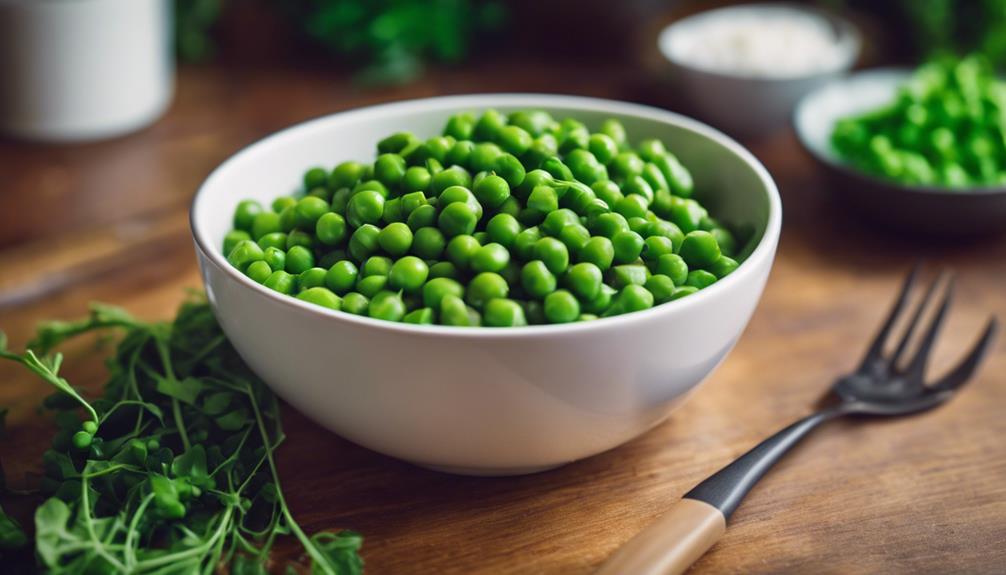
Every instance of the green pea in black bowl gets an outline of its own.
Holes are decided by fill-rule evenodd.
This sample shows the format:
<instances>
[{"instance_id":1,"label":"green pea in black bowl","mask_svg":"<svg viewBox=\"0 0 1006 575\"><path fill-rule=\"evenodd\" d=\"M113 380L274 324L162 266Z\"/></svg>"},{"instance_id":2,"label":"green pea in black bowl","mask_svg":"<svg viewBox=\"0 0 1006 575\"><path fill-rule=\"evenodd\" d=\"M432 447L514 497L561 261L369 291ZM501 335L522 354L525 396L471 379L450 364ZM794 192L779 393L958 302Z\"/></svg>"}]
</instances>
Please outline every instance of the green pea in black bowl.
<instances>
[{"instance_id":1,"label":"green pea in black bowl","mask_svg":"<svg viewBox=\"0 0 1006 575\"><path fill-rule=\"evenodd\" d=\"M1006 231L1006 186L991 186L956 188L933 186L907 185L866 173L845 162L832 147L831 137L835 124L839 119L878 108L894 99L897 89L912 75L909 69L876 69L857 73L830 83L810 93L802 99L795 112L794 125L799 140L807 151L829 175L832 190L841 199L847 201L858 211L887 227L926 234L953 236L975 235Z\"/></svg>"}]
</instances>

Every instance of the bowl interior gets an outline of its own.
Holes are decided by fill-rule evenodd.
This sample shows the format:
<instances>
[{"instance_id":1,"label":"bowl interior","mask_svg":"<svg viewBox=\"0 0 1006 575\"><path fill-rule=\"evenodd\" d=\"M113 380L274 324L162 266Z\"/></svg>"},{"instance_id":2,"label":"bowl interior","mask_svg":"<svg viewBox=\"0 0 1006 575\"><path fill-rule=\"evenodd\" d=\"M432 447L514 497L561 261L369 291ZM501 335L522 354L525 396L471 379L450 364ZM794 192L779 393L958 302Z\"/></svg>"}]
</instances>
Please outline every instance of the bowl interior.
<instances>
[{"instance_id":1,"label":"bowl interior","mask_svg":"<svg viewBox=\"0 0 1006 575\"><path fill-rule=\"evenodd\" d=\"M373 161L377 142L393 132L410 131L423 138L438 135L449 117L460 111L479 111L490 107L506 112L527 108L543 108L558 118L575 117L595 130L604 119L616 118L624 124L633 143L646 138L659 138L691 170L696 184L696 197L708 207L711 214L739 232L739 239L745 242L745 257L757 248L769 225L778 229L781 211L775 188L764 168L743 147L706 125L672 113L640 105L580 97L535 95L481 95L430 98L375 106L319 118L279 132L240 151L211 174L194 199L192 210L193 234L206 253L219 264L230 269L221 248L225 234L231 229L232 214L239 200L256 199L268 206L275 197L297 191L303 172L314 165L329 168L345 160ZM269 291L248 279L248 284Z\"/></svg>"}]
</instances>

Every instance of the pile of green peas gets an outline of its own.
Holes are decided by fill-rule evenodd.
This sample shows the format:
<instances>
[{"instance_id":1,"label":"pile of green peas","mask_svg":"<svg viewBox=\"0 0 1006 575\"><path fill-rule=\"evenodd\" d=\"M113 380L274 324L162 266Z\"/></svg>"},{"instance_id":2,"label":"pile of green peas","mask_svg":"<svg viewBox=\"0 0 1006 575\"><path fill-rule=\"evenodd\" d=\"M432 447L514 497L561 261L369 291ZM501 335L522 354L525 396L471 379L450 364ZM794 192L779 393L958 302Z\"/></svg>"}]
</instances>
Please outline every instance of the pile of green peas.
<instances>
[{"instance_id":1,"label":"pile of green peas","mask_svg":"<svg viewBox=\"0 0 1006 575\"><path fill-rule=\"evenodd\" d=\"M908 185L935 185L957 189L983 185L1000 185L1006 183L1006 86L997 77L993 68L984 57L975 55L959 60L938 60L922 65L899 91L895 99L881 108L837 121L832 136L833 147L846 161L866 172Z\"/></svg>"},{"instance_id":2,"label":"pile of green peas","mask_svg":"<svg viewBox=\"0 0 1006 575\"><path fill-rule=\"evenodd\" d=\"M574 118L557 121L542 110L520 110L507 115L491 109L480 114L458 113L449 119L441 135L424 140L402 131L377 142L377 159L371 165L347 160L330 170L317 166L304 173L301 193L277 198L268 209L251 199L240 202L223 246L229 262L249 277L274 290L323 307L374 318L418 324L501 327L582 321L638 311L692 294L726 276L737 267L735 237L692 198L694 185L690 173L659 140L644 140L631 148L621 122L605 120L594 133Z\"/></svg>"}]
</instances>

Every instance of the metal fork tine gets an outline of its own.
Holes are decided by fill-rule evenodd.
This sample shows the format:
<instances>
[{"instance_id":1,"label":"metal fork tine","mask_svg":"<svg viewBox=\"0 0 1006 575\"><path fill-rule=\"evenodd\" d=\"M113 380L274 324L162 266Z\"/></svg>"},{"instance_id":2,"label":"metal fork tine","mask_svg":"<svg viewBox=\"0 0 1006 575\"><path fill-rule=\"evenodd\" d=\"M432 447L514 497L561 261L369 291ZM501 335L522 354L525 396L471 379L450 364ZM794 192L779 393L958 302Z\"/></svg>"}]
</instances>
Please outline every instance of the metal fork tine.
<instances>
[{"instance_id":1,"label":"metal fork tine","mask_svg":"<svg viewBox=\"0 0 1006 575\"><path fill-rule=\"evenodd\" d=\"M954 278L952 274L947 274L946 286L943 297L938 309L930 322L914 355L905 369L905 373L909 380L921 384L926 364L933 346L941 328L953 297L954 289Z\"/></svg>"},{"instance_id":2,"label":"metal fork tine","mask_svg":"<svg viewBox=\"0 0 1006 575\"><path fill-rule=\"evenodd\" d=\"M884 346L898 317L902 312L922 266L921 263L914 266L904 281L899 295L881 328L872 341L860 365L860 371L866 371L871 365L882 357Z\"/></svg>"},{"instance_id":3,"label":"metal fork tine","mask_svg":"<svg viewBox=\"0 0 1006 575\"><path fill-rule=\"evenodd\" d=\"M936 292L939 285L946 274L942 272L939 277L931 283L922 299L917 305L909 324L905 329L904 333L895 350L890 359L890 365L892 369L897 365L904 354L919 323L921 318Z\"/></svg>"},{"instance_id":4,"label":"metal fork tine","mask_svg":"<svg viewBox=\"0 0 1006 575\"><path fill-rule=\"evenodd\" d=\"M930 387L935 391L951 391L965 384L972 376L991 347L998 331L998 319L993 316L989 321L982 335L964 359L942 378Z\"/></svg>"}]
</instances>

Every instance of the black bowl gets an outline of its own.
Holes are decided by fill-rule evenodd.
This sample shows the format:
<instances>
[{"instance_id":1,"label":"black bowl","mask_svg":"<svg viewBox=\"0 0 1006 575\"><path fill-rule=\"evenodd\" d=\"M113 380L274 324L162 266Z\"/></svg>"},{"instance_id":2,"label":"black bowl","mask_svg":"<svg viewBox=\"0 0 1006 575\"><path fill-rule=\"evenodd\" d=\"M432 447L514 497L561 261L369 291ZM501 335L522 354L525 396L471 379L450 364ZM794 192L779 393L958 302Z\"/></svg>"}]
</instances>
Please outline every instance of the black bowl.
<instances>
[{"instance_id":1,"label":"black bowl","mask_svg":"<svg viewBox=\"0 0 1006 575\"><path fill-rule=\"evenodd\" d=\"M882 69L856 73L828 84L810 93L801 100L795 112L794 125L799 140L805 149L829 175L832 191L841 199L849 202L860 212L888 225L921 233L949 235L974 235L1006 231L1006 186L992 186L961 188L905 185L865 173L843 162L832 148L830 142L833 127L837 119L879 107L893 99L897 89L911 74L910 70Z\"/></svg>"}]
</instances>

